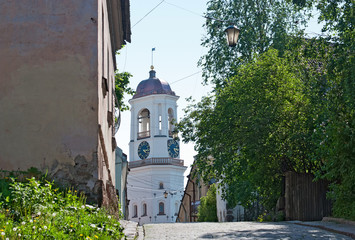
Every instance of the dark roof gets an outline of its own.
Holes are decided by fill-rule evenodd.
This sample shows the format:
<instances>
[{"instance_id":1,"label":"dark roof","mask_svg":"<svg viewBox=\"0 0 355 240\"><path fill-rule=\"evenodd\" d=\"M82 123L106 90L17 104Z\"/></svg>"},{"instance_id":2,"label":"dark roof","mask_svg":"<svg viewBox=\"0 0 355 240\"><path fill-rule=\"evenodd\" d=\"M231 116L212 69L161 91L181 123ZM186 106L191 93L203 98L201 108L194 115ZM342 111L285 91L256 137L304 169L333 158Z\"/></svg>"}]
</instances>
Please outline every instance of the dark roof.
<instances>
[{"instance_id":1,"label":"dark roof","mask_svg":"<svg viewBox=\"0 0 355 240\"><path fill-rule=\"evenodd\" d=\"M107 0L107 6L109 25L111 42L112 54L114 65L115 70L117 69L116 64L116 51L122 48L122 46L126 44L126 42L131 42L131 36L130 13L130 7L129 0Z\"/></svg>"},{"instance_id":2,"label":"dark roof","mask_svg":"<svg viewBox=\"0 0 355 240\"><path fill-rule=\"evenodd\" d=\"M150 74L149 79L144 80L139 83L136 90L136 94L133 97L133 99L139 98L145 96L157 94L166 94L171 95L176 97L175 92L172 91L169 84L166 82L157 78L155 74L156 73L153 69L149 72Z\"/></svg>"}]
</instances>

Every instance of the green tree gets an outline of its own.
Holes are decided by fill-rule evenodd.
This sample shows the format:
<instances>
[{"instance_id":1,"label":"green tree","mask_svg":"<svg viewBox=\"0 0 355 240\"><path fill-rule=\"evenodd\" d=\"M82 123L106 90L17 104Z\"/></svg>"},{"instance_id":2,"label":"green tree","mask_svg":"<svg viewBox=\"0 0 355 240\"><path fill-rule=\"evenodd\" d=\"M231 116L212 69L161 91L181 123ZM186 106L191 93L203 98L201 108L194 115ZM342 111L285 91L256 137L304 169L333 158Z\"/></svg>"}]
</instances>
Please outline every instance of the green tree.
<instances>
[{"instance_id":1,"label":"green tree","mask_svg":"<svg viewBox=\"0 0 355 240\"><path fill-rule=\"evenodd\" d=\"M270 46L278 50L282 54L290 35L299 32L299 27L304 23L307 17L306 10L300 12L298 7L290 2L282 0L244 0L240 1L234 0L208 0L207 5L206 19L205 27L208 35L202 40L202 45L209 49L207 54L201 57L199 64L203 69L204 82L207 83L211 82L216 86L216 90L224 86L226 79L235 74L235 68L246 61L252 60L254 54L259 54L268 50ZM233 48L228 47L226 43L224 29L230 24L236 24L241 30L237 47Z\"/></svg>"},{"instance_id":2,"label":"green tree","mask_svg":"<svg viewBox=\"0 0 355 240\"><path fill-rule=\"evenodd\" d=\"M134 95L134 91L132 88L128 87L130 77L132 77L132 75L130 73L126 72L120 72L117 70L115 74L115 92L117 99L117 100L115 103L115 107L122 111L128 110L129 108L124 102L124 94Z\"/></svg>"},{"instance_id":3,"label":"green tree","mask_svg":"<svg viewBox=\"0 0 355 240\"><path fill-rule=\"evenodd\" d=\"M292 0L295 4L302 8L311 8L315 7L319 13L318 21L324 24L323 29L326 49L329 53L327 57L326 66L325 77L329 87L326 97L326 104L323 112L326 117L318 126L314 135L319 142L319 148L316 154L321 158L324 165L318 173L318 177L325 178L331 182L330 189L328 196L334 200L333 209L333 215L343 217L355 220L355 157L354 153L355 145L355 138L354 134L355 130L355 66L354 58L355 54L355 31L354 0L332 0L334 1L320 0L313 1L307 0Z\"/></svg>"},{"instance_id":4,"label":"green tree","mask_svg":"<svg viewBox=\"0 0 355 240\"><path fill-rule=\"evenodd\" d=\"M316 7L320 13L318 20L324 23L323 31L328 34L327 40L332 43L332 45L327 63L327 80L330 84L328 99L328 104L325 110L328 117L317 129L321 136L319 155L322 156L324 164L322 171L319 171L319 176L327 179L331 182L329 196L334 200L333 213L336 216L343 217L355 220L355 129L355 57L355 31L354 0L340 0L328 1L324 0L310 1L304 0L303 2Z\"/></svg>"},{"instance_id":5,"label":"green tree","mask_svg":"<svg viewBox=\"0 0 355 240\"><path fill-rule=\"evenodd\" d=\"M203 69L204 83L214 83L214 92L186 109L185 115L179 126L184 141L193 141L198 152L197 161L198 169L207 179L213 177L220 180L229 189L224 189L224 195L231 204L239 201L246 207L259 198L267 209L273 207L280 193L280 179L285 171L315 173L318 177L327 179L331 182L329 195L334 201L333 215L355 219L355 99L355 33L354 0L314 0L258 1L212 0L207 3L206 23L207 35L201 44L209 49L207 54L200 59L199 64ZM299 27L306 23L314 6L319 12L318 21L325 23L322 37L306 39ZM237 48L229 48L225 43L223 29L224 19L236 24L242 30ZM270 50L271 47L279 51Z\"/></svg>"},{"instance_id":6,"label":"green tree","mask_svg":"<svg viewBox=\"0 0 355 240\"><path fill-rule=\"evenodd\" d=\"M307 60L301 58L295 63L293 54L286 58L280 58L277 50L269 50L248 63L240 66L237 70L235 75L228 80L223 89L214 95L205 98L199 103L189 106L186 110L184 118L180 121L179 126L184 141L194 141L197 154L197 168L206 179L214 177L228 187L223 189L223 195L232 206L240 202L246 207L250 206L258 198L267 209L274 207L281 191L281 179L285 171L306 172L310 173L319 169L319 162L308 159L314 147L311 141L313 129L312 113L315 109L310 105L311 99L306 90L308 86L302 78L302 65L298 64ZM316 80L316 75L309 74L308 80Z\"/></svg>"},{"instance_id":7,"label":"green tree","mask_svg":"<svg viewBox=\"0 0 355 240\"><path fill-rule=\"evenodd\" d=\"M206 196L201 198L200 201L200 205L198 208L198 221L201 222L218 222L217 214L216 197L216 188L215 184L211 184L209 188Z\"/></svg>"}]
</instances>

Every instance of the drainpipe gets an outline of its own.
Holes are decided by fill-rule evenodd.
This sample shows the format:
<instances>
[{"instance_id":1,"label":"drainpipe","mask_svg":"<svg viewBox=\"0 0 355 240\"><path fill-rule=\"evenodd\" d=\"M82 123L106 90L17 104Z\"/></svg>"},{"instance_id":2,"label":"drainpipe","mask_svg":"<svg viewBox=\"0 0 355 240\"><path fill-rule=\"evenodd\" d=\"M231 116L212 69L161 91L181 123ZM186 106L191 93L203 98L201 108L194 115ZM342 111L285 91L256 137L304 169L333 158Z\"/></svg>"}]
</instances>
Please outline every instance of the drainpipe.
<instances>
[{"instance_id":1,"label":"drainpipe","mask_svg":"<svg viewBox=\"0 0 355 240\"><path fill-rule=\"evenodd\" d=\"M192 208L191 199L191 195L189 194L185 191L185 194L189 197L189 201L190 205L189 203L190 217L190 222L192 222Z\"/></svg>"},{"instance_id":2,"label":"drainpipe","mask_svg":"<svg viewBox=\"0 0 355 240\"><path fill-rule=\"evenodd\" d=\"M195 207L196 202L196 198L195 189L195 185L194 180L193 182L190 175L188 175L189 180L192 182L193 190L193 197L194 209L196 206ZM196 221L196 216L194 216L194 221Z\"/></svg>"}]
</instances>

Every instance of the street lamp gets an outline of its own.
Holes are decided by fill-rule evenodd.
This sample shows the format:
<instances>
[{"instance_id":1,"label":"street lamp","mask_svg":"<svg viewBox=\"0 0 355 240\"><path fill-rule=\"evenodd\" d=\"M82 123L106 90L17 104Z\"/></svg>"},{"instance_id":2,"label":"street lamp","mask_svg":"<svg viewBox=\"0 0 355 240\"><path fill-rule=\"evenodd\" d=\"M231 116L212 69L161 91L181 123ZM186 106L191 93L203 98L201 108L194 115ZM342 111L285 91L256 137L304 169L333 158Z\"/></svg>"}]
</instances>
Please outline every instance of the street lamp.
<instances>
[{"instance_id":1,"label":"street lamp","mask_svg":"<svg viewBox=\"0 0 355 240\"><path fill-rule=\"evenodd\" d=\"M163 192L165 198L167 198L168 194L169 193L165 190L164 194Z\"/></svg>"},{"instance_id":2,"label":"street lamp","mask_svg":"<svg viewBox=\"0 0 355 240\"><path fill-rule=\"evenodd\" d=\"M237 43L239 34L240 33L240 29L238 29L235 25L231 25L224 31L226 34L228 45L231 47L235 47Z\"/></svg>"}]
</instances>

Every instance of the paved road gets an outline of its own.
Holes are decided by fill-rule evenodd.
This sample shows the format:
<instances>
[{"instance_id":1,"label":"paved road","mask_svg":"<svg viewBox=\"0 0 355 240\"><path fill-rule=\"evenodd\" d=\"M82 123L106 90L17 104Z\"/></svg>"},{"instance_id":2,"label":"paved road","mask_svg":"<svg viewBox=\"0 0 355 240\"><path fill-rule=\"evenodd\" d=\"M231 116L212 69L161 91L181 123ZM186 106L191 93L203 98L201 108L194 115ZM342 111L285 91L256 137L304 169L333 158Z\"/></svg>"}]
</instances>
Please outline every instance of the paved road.
<instances>
[{"instance_id":1,"label":"paved road","mask_svg":"<svg viewBox=\"0 0 355 240\"><path fill-rule=\"evenodd\" d=\"M160 224L148 224L143 226L145 234L144 239L147 240L162 240L166 239L173 240L208 239L239 239L243 240L256 239L303 239L307 240L316 239L352 239L344 235L330 232L321 229L310 227L297 225L289 222L269 223L245 222L235 222L233 223L182 223Z\"/></svg>"}]
</instances>

